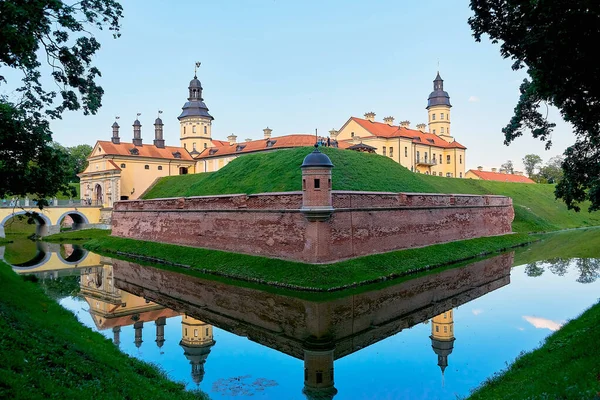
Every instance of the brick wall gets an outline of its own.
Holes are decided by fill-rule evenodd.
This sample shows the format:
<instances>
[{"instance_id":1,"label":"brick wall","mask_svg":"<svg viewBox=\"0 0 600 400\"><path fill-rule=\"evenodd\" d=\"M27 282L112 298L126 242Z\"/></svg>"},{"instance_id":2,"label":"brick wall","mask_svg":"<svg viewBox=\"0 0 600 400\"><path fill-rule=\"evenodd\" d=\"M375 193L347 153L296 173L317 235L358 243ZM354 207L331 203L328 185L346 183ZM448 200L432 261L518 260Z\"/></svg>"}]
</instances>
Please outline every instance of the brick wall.
<instances>
[{"instance_id":1,"label":"brick wall","mask_svg":"<svg viewBox=\"0 0 600 400\"><path fill-rule=\"evenodd\" d=\"M315 263L330 262L359 256L464 239L510 233L514 212L511 198L499 196L485 196L407 193L334 192L332 201L335 210L329 220L321 222L308 221L300 209L302 205L302 192L275 193L252 195L233 195L125 201L116 203L113 212L113 235L123 237L221 250Z\"/></svg>"}]
</instances>

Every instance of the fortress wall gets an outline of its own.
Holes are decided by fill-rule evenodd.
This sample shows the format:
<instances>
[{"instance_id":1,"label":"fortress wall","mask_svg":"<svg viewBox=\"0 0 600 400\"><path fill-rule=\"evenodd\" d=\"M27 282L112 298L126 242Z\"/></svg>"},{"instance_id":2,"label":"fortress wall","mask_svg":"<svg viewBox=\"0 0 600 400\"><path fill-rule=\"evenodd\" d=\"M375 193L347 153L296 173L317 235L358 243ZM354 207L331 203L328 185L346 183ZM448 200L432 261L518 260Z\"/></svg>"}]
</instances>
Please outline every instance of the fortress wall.
<instances>
[{"instance_id":1,"label":"fortress wall","mask_svg":"<svg viewBox=\"0 0 600 400\"><path fill-rule=\"evenodd\" d=\"M331 262L359 256L458 240L510 233L514 212L511 198L499 196L485 196L405 193L333 192L333 213L327 221L309 221L301 211L302 192L287 192L252 195L234 195L126 201L115 203L113 214L113 235L129 238L213 249L314 263Z\"/></svg>"}]
</instances>

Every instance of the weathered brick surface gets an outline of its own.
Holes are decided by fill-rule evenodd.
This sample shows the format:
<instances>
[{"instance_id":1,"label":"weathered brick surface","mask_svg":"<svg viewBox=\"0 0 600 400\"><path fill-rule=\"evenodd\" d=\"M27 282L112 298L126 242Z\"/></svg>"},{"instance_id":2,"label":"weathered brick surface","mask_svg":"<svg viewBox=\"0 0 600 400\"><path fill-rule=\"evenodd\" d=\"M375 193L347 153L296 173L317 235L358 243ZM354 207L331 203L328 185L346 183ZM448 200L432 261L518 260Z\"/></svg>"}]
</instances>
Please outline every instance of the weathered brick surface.
<instances>
[{"instance_id":1,"label":"weathered brick surface","mask_svg":"<svg viewBox=\"0 0 600 400\"><path fill-rule=\"evenodd\" d=\"M151 241L177 244L316 263L333 261L382 252L478 237L510 233L514 214L511 198L499 196L448 195L409 193L333 192L333 206L337 209L327 222L311 222L299 211L302 205L302 192L250 195L235 195L129 201L115 203L113 217L113 235Z\"/></svg>"}]
</instances>

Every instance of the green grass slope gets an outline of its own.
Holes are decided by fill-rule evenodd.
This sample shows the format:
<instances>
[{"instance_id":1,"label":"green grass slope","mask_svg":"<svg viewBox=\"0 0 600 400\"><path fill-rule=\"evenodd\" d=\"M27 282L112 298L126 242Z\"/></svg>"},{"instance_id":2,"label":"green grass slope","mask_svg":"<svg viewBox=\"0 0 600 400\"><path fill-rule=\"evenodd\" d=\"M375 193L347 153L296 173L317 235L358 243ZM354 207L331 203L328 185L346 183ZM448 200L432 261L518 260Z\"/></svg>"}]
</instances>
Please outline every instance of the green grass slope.
<instances>
[{"instance_id":1,"label":"green grass slope","mask_svg":"<svg viewBox=\"0 0 600 400\"><path fill-rule=\"evenodd\" d=\"M536 185L438 177L413 173L387 157L376 155L323 147L322 151L328 154L335 166L332 177L334 190L348 190L470 194L494 194L512 197L516 215L512 230L519 232L531 232L550 231L569 228L600 225L600 213L576 212L568 211L564 203L554 198L554 185L536 184ZM300 166L304 158L313 149L309 148L288 149L239 157L217 172L161 178L145 195L145 199L243 193L252 194L256 193L301 190L301 173Z\"/></svg>"},{"instance_id":2,"label":"green grass slope","mask_svg":"<svg viewBox=\"0 0 600 400\"><path fill-rule=\"evenodd\" d=\"M205 395L199 391L187 392L182 384L171 381L164 373L154 366L125 355L110 341L80 324L72 313L64 309L55 301L44 294L40 286L24 279L13 272L8 265L0 262L0 358L0 399L7 399L141 399L205 399Z\"/></svg>"}]
</instances>

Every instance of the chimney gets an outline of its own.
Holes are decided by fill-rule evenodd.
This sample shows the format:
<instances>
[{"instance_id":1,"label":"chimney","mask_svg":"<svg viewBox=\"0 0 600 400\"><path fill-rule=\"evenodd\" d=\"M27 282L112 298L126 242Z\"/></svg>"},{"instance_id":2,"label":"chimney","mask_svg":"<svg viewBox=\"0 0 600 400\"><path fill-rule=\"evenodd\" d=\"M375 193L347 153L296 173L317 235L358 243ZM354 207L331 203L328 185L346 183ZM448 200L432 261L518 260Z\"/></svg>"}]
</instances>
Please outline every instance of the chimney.
<instances>
[{"instance_id":1,"label":"chimney","mask_svg":"<svg viewBox=\"0 0 600 400\"><path fill-rule=\"evenodd\" d=\"M236 142L237 136L232 133L232 134L227 137L228 141L229 139L229 144L232 145L236 144Z\"/></svg>"},{"instance_id":2,"label":"chimney","mask_svg":"<svg viewBox=\"0 0 600 400\"><path fill-rule=\"evenodd\" d=\"M478 166L477 169L479 171L483 171L483 167L482 166Z\"/></svg>"},{"instance_id":3,"label":"chimney","mask_svg":"<svg viewBox=\"0 0 600 400\"><path fill-rule=\"evenodd\" d=\"M424 132L426 132L426 124L422 123L418 124L417 123L416 127L419 131Z\"/></svg>"},{"instance_id":4,"label":"chimney","mask_svg":"<svg viewBox=\"0 0 600 400\"><path fill-rule=\"evenodd\" d=\"M497 168L491 168L491 172L497 172Z\"/></svg>"},{"instance_id":5,"label":"chimney","mask_svg":"<svg viewBox=\"0 0 600 400\"><path fill-rule=\"evenodd\" d=\"M336 139L336 138L339 133L340 132L334 129L333 129L329 131L330 136L332 139Z\"/></svg>"},{"instance_id":6,"label":"chimney","mask_svg":"<svg viewBox=\"0 0 600 400\"><path fill-rule=\"evenodd\" d=\"M268 128L270 127L265 127L267 128L263 129L264 135L264 139L270 139L271 137L272 129Z\"/></svg>"},{"instance_id":7,"label":"chimney","mask_svg":"<svg viewBox=\"0 0 600 400\"><path fill-rule=\"evenodd\" d=\"M520 176L524 175L523 174L523 172L521 171L515 171L514 174Z\"/></svg>"},{"instance_id":8,"label":"chimney","mask_svg":"<svg viewBox=\"0 0 600 400\"><path fill-rule=\"evenodd\" d=\"M112 125L112 131L113 135L111 139L112 143L115 144L120 144L119 131L119 126L117 122L115 121Z\"/></svg>"},{"instance_id":9,"label":"chimney","mask_svg":"<svg viewBox=\"0 0 600 400\"><path fill-rule=\"evenodd\" d=\"M365 119L366 119L371 122L374 122L375 116L376 114L373 112L368 112L364 114Z\"/></svg>"},{"instance_id":10,"label":"chimney","mask_svg":"<svg viewBox=\"0 0 600 400\"><path fill-rule=\"evenodd\" d=\"M410 121L406 120L400 122L400 126L406 128L410 128Z\"/></svg>"},{"instance_id":11,"label":"chimney","mask_svg":"<svg viewBox=\"0 0 600 400\"><path fill-rule=\"evenodd\" d=\"M245 142L250 142L253 140L251 138L247 138L246 137Z\"/></svg>"},{"instance_id":12,"label":"chimney","mask_svg":"<svg viewBox=\"0 0 600 400\"><path fill-rule=\"evenodd\" d=\"M383 118L384 123L389 125L392 126L394 121L394 117L390 116Z\"/></svg>"},{"instance_id":13,"label":"chimney","mask_svg":"<svg viewBox=\"0 0 600 400\"><path fill-rule=\"evenodd\" d=\"M156 119L154 124L155 128L155 133L154 146L158 148L164 148L165 146L165 142L163 136L163 127L164 125L160 117Z\"/></svg>"},{"instance_id":14,"label":"chimney","mask_svg":"<svg viewBox=\"0 0 600 400\"><path fill-rule=\"evenodd\" d=\"M141 129L142 126L139 120L138 121L137 117L133 124L134 135L133 140L133 144L136 146L142 146Z\"/></svg>"}]
</instances>

